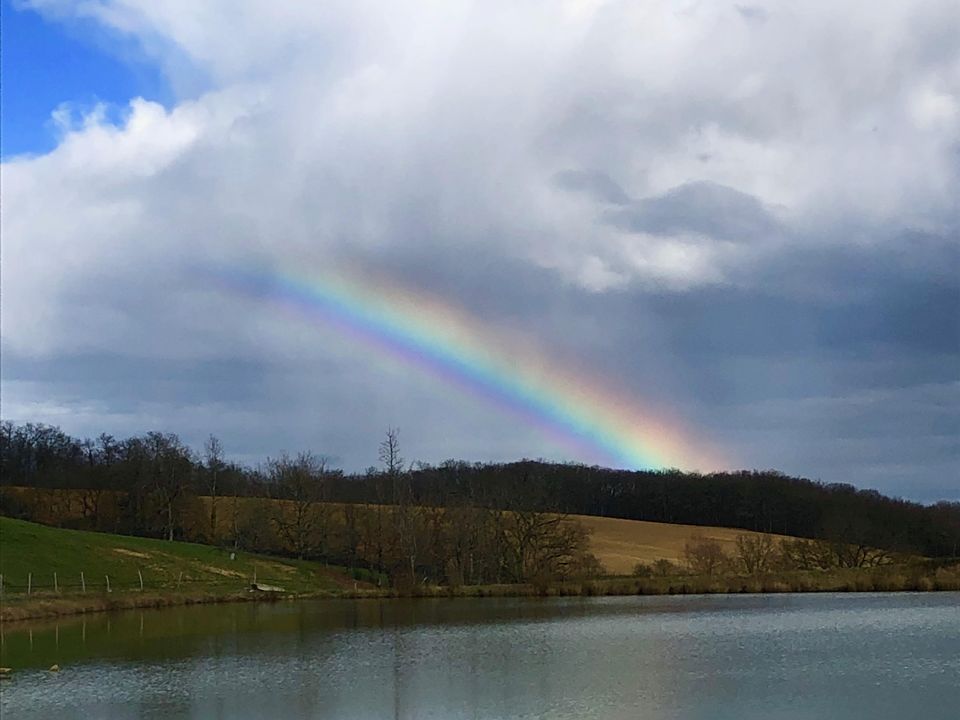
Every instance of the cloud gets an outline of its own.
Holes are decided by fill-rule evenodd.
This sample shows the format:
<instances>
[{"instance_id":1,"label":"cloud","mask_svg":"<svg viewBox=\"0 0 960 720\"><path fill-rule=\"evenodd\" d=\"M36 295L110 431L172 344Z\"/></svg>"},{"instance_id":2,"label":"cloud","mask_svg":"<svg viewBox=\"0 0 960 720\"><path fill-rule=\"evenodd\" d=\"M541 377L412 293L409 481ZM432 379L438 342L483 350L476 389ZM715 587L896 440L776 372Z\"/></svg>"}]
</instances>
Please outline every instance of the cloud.
<instances>
[{"instance_id":1,"label":"cloud","mask_svg":"<svg viewBox=\"0 0 960 720\"><path fill-rule=\"evenodd\" d=\"M95 431L100 421L122 433L155 423L201 436L221 422L251 454L311 444L359 468L373 459L377 428L401 424L409 456L507 457L520 454L561 456L533 431L504 426L491 409L383 365L324 329L223 294L191 273L199 266L321 267L338 258L381 269L493 323L531 337L570 366L604 376L639 397L676 407L696 433L721 435L745 465L766 464L826 478L868 482L882 476L891 489L934 483L956 450L919 441L901 450L917 470L898 487L894 473L867 462L869 450L891 440L879 430L860 452L842 459L810 444L827 442L812 419L841 412L831 405L809 404L792 422L780 402L940 385L958 356L956 267L960 218L960 11L954 3L322 3L278 6L274 2L155 3L140 0L35 0L29 4L55 23L93 22L141 48L142 57L165 71L177 96L168 107L134 98L127 107L57 113L63 135L55 151L2 164L4 413ZM777 434L751 444L773 416L783 419Z\"/></svg>"},{"instance_id":2,"label":"cloud","mask_svg":"<svg viewBox=\"0 0 960 720\"><path fill-rule=\"evenodd\" d=\"M767 11L762 6L752 5L735 5L737 12L748 21L763 21L767 19L768 15Z\"/></svg>"},{"instance_id":3,"label":"cloud","mask_svg":"<svg viewBox=\"0 0 960 720\"><path fill-rule=\"evenodd\" d=\"M625 205L631 202L630 198L621 187L605 174L600 172L590 172L579 170L568 170L556 174L554 178L557 186L563 189L576 192L583 192L598 201L615 205Z\"/></svg>"},{"instance_id":4,"label":"cloud","mask_svg":"<svg viewBox=\"0 0 960 720\"><path fill-rule=\"evenodd\" d=\"M629 208L608 213L607 218L614 225L629 232L646 232L659 235L673 235L691 233L729 242L774 241L782 231L775 217L757 198L727 187L708 182L691 182L672 189L661 195L632 203Z\"/></svg>"}]
</instances>

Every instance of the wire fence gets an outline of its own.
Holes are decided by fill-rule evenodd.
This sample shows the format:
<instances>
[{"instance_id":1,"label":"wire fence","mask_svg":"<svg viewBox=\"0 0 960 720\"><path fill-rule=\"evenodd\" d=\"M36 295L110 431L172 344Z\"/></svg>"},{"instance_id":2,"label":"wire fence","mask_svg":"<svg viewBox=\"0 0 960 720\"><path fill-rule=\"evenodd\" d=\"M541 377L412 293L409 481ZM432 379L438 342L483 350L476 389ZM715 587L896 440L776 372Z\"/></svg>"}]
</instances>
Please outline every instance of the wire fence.
<instances>
[{"instance_id":1,"label":"wire fence","mask_svg":"<svg viewBox=\"0 0 960 720\"><path fill-rule=\"evenodd\" d=\"M291 578L227 576L214 578L199 578L186 575L155 577L142 573L137 576L113 576L105 574L72 573L66 576L55 573L29 574L25 577L11 577L0 574L0 598L45 597L65 595L187 590L235 590L254 589L285 590Z\"/></svg>"}]
</instances>

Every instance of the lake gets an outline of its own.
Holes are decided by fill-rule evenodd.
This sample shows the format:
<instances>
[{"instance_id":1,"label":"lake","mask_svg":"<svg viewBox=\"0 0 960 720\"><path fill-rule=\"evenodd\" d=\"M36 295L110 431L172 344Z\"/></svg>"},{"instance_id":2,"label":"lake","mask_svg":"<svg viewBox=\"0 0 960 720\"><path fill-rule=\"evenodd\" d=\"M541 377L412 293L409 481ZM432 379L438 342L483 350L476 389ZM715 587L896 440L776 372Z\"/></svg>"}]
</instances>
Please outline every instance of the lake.
<instances>
[{"instance_id":1,"label":"lake","mask_svg":"<svg viewBox=\"0 0 960 720\"><path fill-rule=\"evenodd\" d=\"M461 718L711 718L870 718L960 718L960 593L904 594L642 597L551 599L491 599L326 601L220 605L118 613L7 627L2 634L2 665L15 667L13 677L0 683L2 718L432 718L450 720ZM45 669L55 662L63 668L58 674Z\"/></svg>"}]
</instances>

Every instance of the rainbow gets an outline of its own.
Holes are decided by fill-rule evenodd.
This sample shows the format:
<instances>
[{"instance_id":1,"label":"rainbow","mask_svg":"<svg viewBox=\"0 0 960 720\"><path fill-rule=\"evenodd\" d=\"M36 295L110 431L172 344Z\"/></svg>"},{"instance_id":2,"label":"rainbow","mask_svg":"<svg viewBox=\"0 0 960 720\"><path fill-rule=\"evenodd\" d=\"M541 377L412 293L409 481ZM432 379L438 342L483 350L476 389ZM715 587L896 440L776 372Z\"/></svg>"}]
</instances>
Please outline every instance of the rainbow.
<instances>
[{"instance_id":1,"label":"rainbow","mask_svg":"<svg viewBox=\"0 0 960 720\"><path fill-rule=\"evenodd\" d=\"M568 450L573 459L632 469L650 469L667 467L717 469L718 460L702 441L693 441L662 413L644 412L624 394L612 392L581 375L557 366L523 340L509 337L483 325L479 320L436 298L353 269L339 268L336 272L320 273L297 271L270 272L232 269L203 274L226 291L270 302L324 322L351 339L495 405L542 432Z\"/></svg>"}]
</instances>

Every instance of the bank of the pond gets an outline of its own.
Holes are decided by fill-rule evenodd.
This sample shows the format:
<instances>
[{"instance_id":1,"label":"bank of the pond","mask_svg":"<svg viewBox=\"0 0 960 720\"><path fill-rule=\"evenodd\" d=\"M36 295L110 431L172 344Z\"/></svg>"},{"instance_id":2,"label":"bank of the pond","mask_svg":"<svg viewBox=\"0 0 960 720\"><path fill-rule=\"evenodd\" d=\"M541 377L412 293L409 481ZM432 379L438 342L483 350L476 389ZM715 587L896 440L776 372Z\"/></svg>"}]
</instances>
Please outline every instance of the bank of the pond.
<instances>
[{"instance_id":1,"label":"bank of the pond","mask_svg":"<svg viewBox=\"0 0 960 720\"><path fill-rule=\"evenodd\" d=\"M53 596L5 600L0 608L0 621L7 622L138 608L156 608L183 605L241 601L248 599L237 592L227 595L212 593L166 593L146 592L135 594L124 593L113 595L99 594L87 596Z\"/></svg>"},{"instance_id":2,"label":"bank of the pond","mask_svg":"<svg viewBox=\"0 0 960 720\"><path fill-rule=\"evenodd\" d=\"M904 566L888 566L866 569L847 569L824 572L805 571L752 576L682 576L655 578L617 577L578 581L450 587L444 586L419 586L408 590L365 588L287 592L264 592L251 590L167 592L156 591L5 598L0 605L0 621L11 622L69 615L139 608L156 608L183 605L243 602L276 602L308 599L445 598L605 596L857 592L911 592L960 591L960 563L955 561L925 562Z\"/></svg>"},{"instance_id":3,"label":"bank of the pond","mask_svg":"<svg viewBox=\"0 0 960 720\"><path fill-rule=\"evenodd\" d=\"M0 621L5 623L73 615L134 609L158 608L203 604L251 602L276 602L302 599L390 597L390 593L373 590L359 590L346 593L333 593L326 591L295 593L240 591L226 592L206 591L172 592L140 592L63 596L48 596L28 598L4 599L0 606Z\"/></svg>"}]
</instances>

